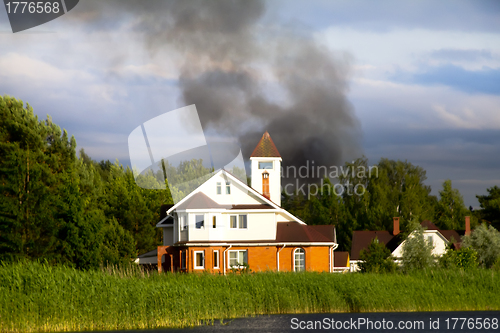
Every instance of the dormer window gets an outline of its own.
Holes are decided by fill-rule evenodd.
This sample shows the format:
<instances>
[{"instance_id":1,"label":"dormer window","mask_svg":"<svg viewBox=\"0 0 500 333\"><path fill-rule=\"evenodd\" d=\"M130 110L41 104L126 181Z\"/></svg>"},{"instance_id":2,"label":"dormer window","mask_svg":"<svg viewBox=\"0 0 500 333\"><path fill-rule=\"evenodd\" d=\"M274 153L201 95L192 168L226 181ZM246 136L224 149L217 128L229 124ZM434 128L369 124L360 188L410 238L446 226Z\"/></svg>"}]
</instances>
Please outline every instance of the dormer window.
<instances>
[{"instance_id":1,"label":"dormer window","mask_svg":"<svg viewBox=\"0 0 500 333\"><path fill-rule=\"evenodd\" d=\"M231 194L230 182L228 180L226 183L226 194Z\"/></svg>"},{"instance_id":2,"label":"dormer window","mask_svg":"<svg viewBox=\"0 0 500 333\"><path fill-rule=\"evenodd\" d=\"M259 162L259 169L273 169L273 162L271 161L267 161L269 162Z\"/></svg>"},{"instance_id":3,"label":"dormer window","mask_svg":"<svg viewBox=\"0 0 500 333\"><path fill-rule=\"evenodd\" d=\"M221 182L217 182L216 185L216 192L219 196L221 193Z\"/></svg>"}]
</instances>

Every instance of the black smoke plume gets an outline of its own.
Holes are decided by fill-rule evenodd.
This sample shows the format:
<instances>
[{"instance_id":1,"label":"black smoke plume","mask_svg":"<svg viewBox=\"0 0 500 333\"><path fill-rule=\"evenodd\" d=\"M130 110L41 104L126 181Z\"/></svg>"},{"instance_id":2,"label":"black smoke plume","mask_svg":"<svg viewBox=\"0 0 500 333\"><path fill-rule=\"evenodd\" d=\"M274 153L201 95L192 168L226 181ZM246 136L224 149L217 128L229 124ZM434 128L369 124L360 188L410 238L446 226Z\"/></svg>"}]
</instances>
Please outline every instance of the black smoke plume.
<instances>
[{"instance_id":1,"label":"black smoke plume","mask_svg":"<svg viewBox=\"0 0 500 333\"><path fill-rule=\"evenodd\" d=\"M103 25L125 18L133 25L132 31L141 35L150 54L157 59L168 56L170 52L177 55L181 93L180 106L196 104L205 132L238 137L244 157L248 158L264 131L269 132L283 158L283 166L301 166L314 161L315 165L339 165L361 153L360 144L361 131L353 109L346 97L351 60L347 54L335 54L311 35L291 24L279 25L273 22L266 6L273 4L260 1L236 1L228 0L206 1L121 1L99 1L86 6L86 12L81 14L82 19L99 21ZM111 17L104 13L113 13Z\"/></svg>"}]
</instances>

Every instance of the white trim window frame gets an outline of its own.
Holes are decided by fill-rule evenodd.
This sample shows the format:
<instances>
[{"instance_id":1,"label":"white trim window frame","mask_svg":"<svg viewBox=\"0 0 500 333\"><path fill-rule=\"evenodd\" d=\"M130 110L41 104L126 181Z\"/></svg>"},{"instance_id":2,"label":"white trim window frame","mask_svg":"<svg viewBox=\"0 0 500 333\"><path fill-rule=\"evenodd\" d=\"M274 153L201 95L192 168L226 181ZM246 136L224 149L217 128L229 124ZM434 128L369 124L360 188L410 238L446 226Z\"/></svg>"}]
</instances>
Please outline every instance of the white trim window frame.
<instances>
[{"instance_id":1,"label":"white trim window frame","mask_svg":"<svg viewBox=\"0 0 500 333\"><path fill-rule=\"evenodd\" d=\"M221 182L217 182L216 185L216 193L217 195L221 195L222 193L222 187Z\"/></svg>"},{"instance_id":2,"label":"white trim window frame","mask_svg":"<svg viewBox=\"0 0 500 333\"><path fill-rule=\"evenodd\" d=\"M304 249L299 247L294 250L294 271L297 272L305 271L305 251Z\"/></svg>"},{"instance_id":3,"label":"white trim window frame","mask_svg":"<svg viewBox=\"0 0 500 333\"><path fill-rule=\"evenodd\" d=\"M235 268L240 268L244 267L243 264L248 264L248 251L246 250L229 250L228 253L228 269Z\"/></svg>"},{"instance_id":4,"label":"white trim window frame","mask_svg":"<svg viewBox=\"0 0 500 333\"><path fill-rule=\"evenodd\" d=\"M219 269L220 267L220 255L219 250L214 250L213 253L213 268L215 269Z\"/></svg>"},{"instance_id":5,"label":"white trim window frame","mask_svg":"<svg viewBox=\"0 0 500 333\"><path fill-rule=\"evenodd\" d=\"M231 193L231 185L230 187L231 183L228 181L226 181L226 187L225 185L226 189L225 194L228 195L232 194Z\"/></svg>"},{"instance_id":6,"label":"white trim window frame","mask_svg":"<svg viewBox=\"0 0 500 333\"><path fill-rule=\"evenodd\" d=\"M199 269L197 270L204 269L205 269L205 258L204 251L194 251L193 253L194 261L193 266L194 264L194 269Z\"/></svg>"}]
</instances>

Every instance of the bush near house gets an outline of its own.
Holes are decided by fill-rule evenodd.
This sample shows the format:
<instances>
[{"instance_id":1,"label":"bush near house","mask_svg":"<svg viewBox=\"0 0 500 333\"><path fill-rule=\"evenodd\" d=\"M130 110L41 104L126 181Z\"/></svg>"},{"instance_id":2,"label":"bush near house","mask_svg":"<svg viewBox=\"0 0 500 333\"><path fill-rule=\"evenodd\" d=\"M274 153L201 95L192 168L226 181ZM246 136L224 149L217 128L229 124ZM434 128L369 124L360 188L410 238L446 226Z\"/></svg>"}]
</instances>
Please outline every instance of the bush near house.
<instances>
[{"instance_id":1,"label":"bush near house","mask_svg":"<svg viewBox=\"0 0 500 333\"><path fill-rule=\"evenodd\" d=\"M470 236L463 236L462 245L466 247L470 247L477 252L479 265L489 268L493 266L500 256L500 232L493 227L483 223L473 230Z\"/></svg>"},{"instance_id":2,"label":"bush near house","mask_svg":"<svg viewBox=\"0 0 500 333\"><path fill-rule=\"evenodd\" d=\"M439 259L439 266L446 268L455 268L470 269L478 267L478 256L476 251L469 247L464 247L458 250L448 249L446 253Z\"/></svg>"},{"instance_id":3,"label":"bush near house","mask_svg":"<svg viewBox=\"0 0 500 333\"><path fill-rule=\"evenodd\" d=\"M360 259L363 260L359 263L360 271L364 273L368 272L370 273L374 273L395 272L397 268L396 264L391 256L390 250L383 244L378 241L378 238L375 238L366 250L362 250L360 254Z\"/></svg>"}]
</instances>

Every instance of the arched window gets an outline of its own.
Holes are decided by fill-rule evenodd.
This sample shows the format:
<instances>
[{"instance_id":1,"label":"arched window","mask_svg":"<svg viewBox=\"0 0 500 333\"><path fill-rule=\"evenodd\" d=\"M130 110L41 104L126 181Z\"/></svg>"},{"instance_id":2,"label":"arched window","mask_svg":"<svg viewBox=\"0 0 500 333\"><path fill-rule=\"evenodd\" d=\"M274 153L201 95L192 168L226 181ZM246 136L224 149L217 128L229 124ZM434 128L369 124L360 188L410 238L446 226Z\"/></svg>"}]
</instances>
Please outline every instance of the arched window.
<instances>
[{"instance_id":1,"label":"arched window","mask_svg":"<svg viewBox=\"0 0 500 333\"><path fill-rule=\"evenodd\" d=\"M301 248L297 248L294 252L294 271L296 272L305 271L305 250Z\"/></svg>"}]
</instances>

